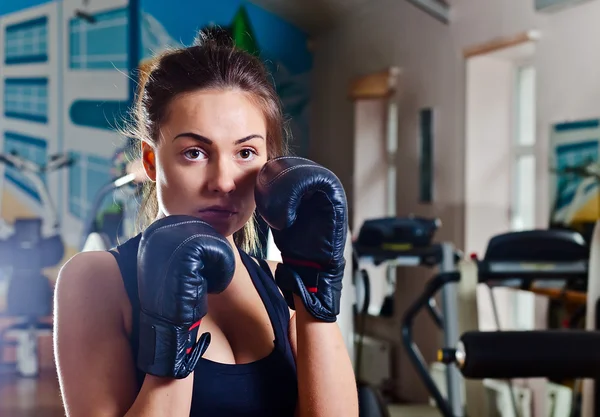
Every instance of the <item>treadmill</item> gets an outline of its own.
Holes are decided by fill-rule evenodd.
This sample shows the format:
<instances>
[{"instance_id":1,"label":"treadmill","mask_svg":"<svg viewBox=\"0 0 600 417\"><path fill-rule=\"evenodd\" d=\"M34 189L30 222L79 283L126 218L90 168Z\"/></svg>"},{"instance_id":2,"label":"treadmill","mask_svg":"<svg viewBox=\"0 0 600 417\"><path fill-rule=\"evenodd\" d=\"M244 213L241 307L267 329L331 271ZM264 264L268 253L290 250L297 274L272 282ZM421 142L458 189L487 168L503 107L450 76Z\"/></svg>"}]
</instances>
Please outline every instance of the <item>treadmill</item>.
<instances>
[{"instance_id":1,"label":"treadmill","mask_svg":"<svg viewBox=\"0 0 600 417\"><path fill-rule=\"evenodd\" d=\"M365 262L388 267L388 271L397 266L422 266L439 269L440 277L456 273L457 264L464 255L450 242L433 242L435 233L441 226L441 220L437 218L428 218L411 215L406 217L390 217L365 220L360 230L353 249L359 262ZM434 296L425 298L423 306L439 328L444 330L444 346L456 346L459 340L457 311L458 307L457 287L456 282L448 282L442 289L442 312L438 310ZM449 407L459 415L462 407L461 377L457 368L448 366L446 372L449 397ZM363 306L362 313L366 312L367 306ZM369 280L366 276L367 286Z\"/></svg>"}]
</instances>

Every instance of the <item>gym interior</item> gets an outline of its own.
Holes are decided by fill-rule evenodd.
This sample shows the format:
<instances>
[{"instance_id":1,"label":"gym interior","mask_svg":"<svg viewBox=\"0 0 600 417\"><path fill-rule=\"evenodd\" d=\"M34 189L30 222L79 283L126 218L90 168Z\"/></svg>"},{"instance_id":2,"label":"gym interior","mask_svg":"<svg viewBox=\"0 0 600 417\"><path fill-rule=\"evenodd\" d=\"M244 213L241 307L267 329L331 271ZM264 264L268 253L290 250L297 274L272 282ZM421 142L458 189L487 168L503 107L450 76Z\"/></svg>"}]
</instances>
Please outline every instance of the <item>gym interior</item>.
<instances>
[{"instance_id":1,"label":"gym interior","mask_svg":"<svg viewBox=\"0 0 600 417\"><path fill-rule=\"evenodd\" d=\"M64 416L53 348L53 292L58 273L66 261L81 251L107 250L135 235L140 192L145 183L137 148L118 130L133 102L142 71L162 49L190 45L198 29L216 25L229 31L237 46L259 56L268 67L290 125L291 153L319 163L336 174L345 188L349 213L341 310L338 320L354 367L362 417L394 416L492 417L600 417L600 316L596 308L600 299L600 199L599 195L600 79L595 65L600 63L600 0L311 0L235 0L167 2L160 0L5 0L0 3L0 271L0 417ZM267 226L263 225L261 257L281 259Z\"/></svg>"}]
</instances>

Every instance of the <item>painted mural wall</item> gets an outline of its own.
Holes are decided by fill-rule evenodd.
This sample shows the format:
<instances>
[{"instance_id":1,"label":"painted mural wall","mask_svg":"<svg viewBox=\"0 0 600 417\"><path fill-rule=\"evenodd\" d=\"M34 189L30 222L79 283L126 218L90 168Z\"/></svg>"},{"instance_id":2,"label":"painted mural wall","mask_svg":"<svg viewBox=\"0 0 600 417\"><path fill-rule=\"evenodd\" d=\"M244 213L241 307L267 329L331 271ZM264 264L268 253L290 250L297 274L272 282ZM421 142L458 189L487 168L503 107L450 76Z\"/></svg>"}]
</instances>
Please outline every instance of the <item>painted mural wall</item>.
<instances>
[{"instance_id":1,"label":"painted mural wall","mask_svg":"<svg viewBox=\"0 0 600 417\"><path fill-rule=\"evenodd\" d=\"M0 2L0 141L2 153L14 151L26 158L42 164L52 154L67 152L76 159L71 168L45 174L43 178L55 203L68 249L65 260L77 251L82 239L83 226L97 191L115 175L115 153L128 142L114 130L127 113L137 81L129 76L138 65L166 47L191 44L198 29L215 24L228 29L239 46L260 56L271 71L290 123L293 138L292 149L297 155L306 155L308 150L309 79L312 62L305 34L276 16L247 2L237 0L203 1L180 1L175 8L172 2L161 0L67 0L58 1L20 0L16 2ZM17 217L43 215L44 209L34 185L16 170L0 164L0 217L9 224Z\"/></svg>"},{"instance_id":2,"label":"painted mural wall","mask_svg":"<svg viewBox=\"0 0 600 417\"><path fill-rule=\"evenodd\" d=\"M558 227L568 227L580 231L586 238L590 238L595 224L600 215L600 201L599 186L600 174L599 155L600 133L600 118L575 120L553 124L550 129L550 148L549 161L551 169L550 176L550 196L552 203L550 217L550 225Z\"/></svg>"}]
</instances>

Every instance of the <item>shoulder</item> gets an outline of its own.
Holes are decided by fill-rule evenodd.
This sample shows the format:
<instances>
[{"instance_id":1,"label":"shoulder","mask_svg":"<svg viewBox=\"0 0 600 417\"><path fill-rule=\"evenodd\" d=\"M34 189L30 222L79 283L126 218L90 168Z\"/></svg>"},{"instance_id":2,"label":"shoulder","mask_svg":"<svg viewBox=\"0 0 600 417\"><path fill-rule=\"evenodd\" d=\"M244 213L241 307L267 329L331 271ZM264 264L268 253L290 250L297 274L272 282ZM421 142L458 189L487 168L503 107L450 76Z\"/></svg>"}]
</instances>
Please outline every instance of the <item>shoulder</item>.
<instances>
[{"instance_id":1,"label":"shoulder","mask_svg":"<svg viewBox=\"0 0 600 417\"><path fill-rule=\"evenodd\" d=\"M272 277L274 278L277 267L280 263L279 261L265 259L264 261L266 262L271 272ZM294 310L290 308L289 310L290 316L290 329L293 328L295 333L295 312ZM283 292L282 294L281 289L278 288L280 293L283 298Z\"/></svg>"},{"instance_id":2,"label":"shoulder","mask_svg":"<svg viewBox=\"0 0 600 417\"><path fill-rule=\"evenodd\" d=\"M76 314L80 311L92 311L96 313L110 316L114 318L123 317L127 298L118 264L114 256L106 251L90 251L76 254L65 263L59 272L55 289L55 308L59 310L63 309L68 311L72 314Z\"/></svg>"},{"instance_id":3,"label":"shoulder","mask_svg":"<svg viewBox=\"0 0 600 417\"><path fill-rule=\"evenodd\" d=\"M265 262L266 263L271 273L272 277L274 277L277 266L279 262L271 260L267 260L267 259L261 257L260 259L254 256L251 256L251 259L264 270L263 266Z\"/></svg>"},{"instance_id":4,"label":"shoulder","mask_svg":"<svg viewBox=\"0 0 600 417\"><path fill-rule=\"evenodd\" d=\"M60 270L57 282L58 288L78 288L91 286L100 288L104 287L103 283L113 281L116 276L120 276L120 272L115 257L107 251L92 251L88 252L82 252L75 255L66 262ZM105 276L105 280L100 278Z\"/></svg>"},{"instance_id":5,"label":"shoulder","mask_svg":"<svg viewBox=\"0 0 600 417\"><path fill-rule=\"evenodd\" d=\"M265 261L269 267L273 276L275 276L275 272L279 263L278 261L269 260L265 260Z\"/></svg>"},{"instance_id":6,"label":"shoulder","mask_svg":"<svg viewBox=\"0 0 600 417\"><path fill-rule=\"evenodd\" d=\"M135 364L131 348L130 331L125 320L123 307L128 300L125 296L116 259L111 253L98 251L80 253L72 257L60 270L55 291L54 326L53 339L55 364L61 386L64 403L69 415L90 415L90 409L97 415L124 415L135 399L137 388L135 377Z\"/></svg>"}]
</instances>

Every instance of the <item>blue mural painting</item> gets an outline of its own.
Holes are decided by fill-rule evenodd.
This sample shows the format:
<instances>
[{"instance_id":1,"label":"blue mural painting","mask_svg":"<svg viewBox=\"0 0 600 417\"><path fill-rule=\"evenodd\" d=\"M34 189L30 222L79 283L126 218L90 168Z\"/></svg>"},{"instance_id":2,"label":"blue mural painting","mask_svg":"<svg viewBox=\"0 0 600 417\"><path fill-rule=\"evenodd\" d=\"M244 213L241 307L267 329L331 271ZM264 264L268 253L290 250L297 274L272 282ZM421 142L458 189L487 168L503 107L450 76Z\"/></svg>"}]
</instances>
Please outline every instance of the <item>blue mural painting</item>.
<instances>
[{"instance_id":1,"label":"blue mural painting","mask_svg":"<svg viewBox=\"0 0 600 417\"><path fill-rule=\"evenodd\" d=\"M215 25L225 28L229 31L238 46L258 55L263 61L271 73L286 114L290 120L293 139L292 145L294 153L307 157L309 132L309 87L312 56L307 47L307 37L305 33L278 17L250 3L237 0L210 2L184 1L175 8L167 2L159 0L141 0L142 16L142 59L147 59L166 46L191 45L199 29Z\"/></svg>"},{"instance_id":2,"label":"blue mural painting","mask_svg":"<svg viewBox=\"0 0 600 417\"><path fill-rule=\"evenodd\" d=\"M15 152L21 156L38 164L43 164L47 158L47 141L39 138L32 137L9 131L4 131L4 142L3 153L11 153ZM11 166L7 166L5 174L7 179L18 186L35 200L40 202L40 198L38 191L30 180L19 171ZM42 180L46 181L45 174L42 174Z\"/></svg>"},{"instance_id":3,"label":"blue mural painting","mask_svg":"<svg viewBox=\"0 0 600 417\"><path fill-rule=\"evenodd\" d=\"M74 70L93 70L97 69L112 70L128 70L128 12L126 7L104 11L91 15L93 22L77 16L70 17L69 26L69 67Z\"/></svg>"},{"instance_id":4,"label":"blue mural painting","mask_svg":"<svg viewBox=\"0 0 600 417\"><path fill-rule=\"evenodd\" d=\"M5 32L5 59L4 61L6 65L16 64L39 63L47 62L48 58L47 50L48 48L47 36L48 30L48 20L46 16L36 18L15 24L7 25Z\"/></svg>"},{"instance_id":5,"label":"blue mural painting","mask_svg":"<svg viewBox=\"0 0 600 417\"><path fill-rule=\"evenodd\" d=\"M136 71L140 64L168 47L186 46L192 43L199 29L217 25L229 31L238 46L260 57L271 73L291 128L293 153L307 156L309 133L309 83L312 60L305 33L273 14L249 2L238 0L202 1L182 0L174 8L172 3L164 0L110 0L90 6L90 2L81 0L20 0L0 3L0 20L3 40L0 44L0 62L5 67L0 75L0 107L0 136L3 152L16 151L25 157L40 162L53 153L68 152L75 156L77 162L66 175L49 178L56 196L65 196L65 202L57 201L60 216L66 217L65 229L80 223L86 218L95 194L114 174L115 152L126 143L114 131L128 114L137 84ZM5 169L4 179L29 199L28 204L36 204L36 192L15 170Z\"/></svg>"}]
</instances>

